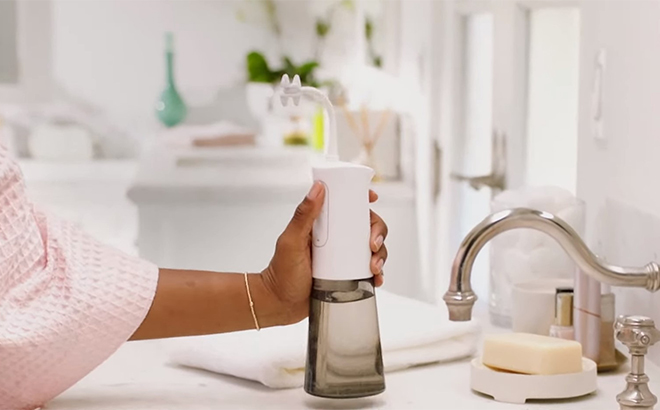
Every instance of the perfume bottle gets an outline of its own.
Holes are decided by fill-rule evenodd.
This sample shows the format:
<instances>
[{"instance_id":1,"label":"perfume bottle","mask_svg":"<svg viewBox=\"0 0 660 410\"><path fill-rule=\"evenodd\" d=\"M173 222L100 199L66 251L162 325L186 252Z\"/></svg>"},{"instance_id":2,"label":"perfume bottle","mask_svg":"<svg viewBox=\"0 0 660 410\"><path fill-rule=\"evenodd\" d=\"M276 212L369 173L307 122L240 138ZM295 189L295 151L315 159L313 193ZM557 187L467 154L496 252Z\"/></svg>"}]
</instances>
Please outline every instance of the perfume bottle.
<instances>
[{"instance_id":1,"label":"perfume bottle","mask_svg":"<svg viewBox=\"0 0 660 410\"><path fill-rule=\"evenodd\" d=\"M600 349L598 367L598 371L608 371L617 369L619 365L615 343L614 334L613 330L615 321L615 295L609 290L609 286L604 285L606 292L601 295L601 326Z\"/></svg>"},{"instance_id":2,"label":"perfume bottle","mask_svg":"<svg viewBox=\"0 0 660 410\"><path fill-rule=\"evenodd\" d=\"M567 288L557 288L555 296L555 322L550 329L549 336L570 340L574 340L575 336L573 324L573 289Z\"/></svg>"},{"instance_id":3,"label":"perfume bottle","mask_svg":"<svg viewBox=\"0 0 660 410\"><path fill-rule=\"evenodd\" d=\"M159 119L162 124L168 127L172 127L184 120L187 114L187 108L177 89L174 78L174 69L173 67L174 57L173 36L171 32L166 32L166 49L165 53L166 59L166 87L161 94L156 106L156 112Z\"/></svg>"}]
</instances>

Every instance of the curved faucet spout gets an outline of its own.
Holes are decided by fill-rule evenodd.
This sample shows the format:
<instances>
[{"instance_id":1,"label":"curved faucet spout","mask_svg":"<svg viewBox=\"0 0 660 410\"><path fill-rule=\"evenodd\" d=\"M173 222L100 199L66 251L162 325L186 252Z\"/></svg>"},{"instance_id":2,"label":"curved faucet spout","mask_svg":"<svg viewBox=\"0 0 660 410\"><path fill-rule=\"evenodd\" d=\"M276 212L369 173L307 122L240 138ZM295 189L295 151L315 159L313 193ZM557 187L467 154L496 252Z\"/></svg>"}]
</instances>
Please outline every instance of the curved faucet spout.
<instances>
[{"instance_id":1,"label":"curved faucet spout","mask_svg":"<svg viewBox=\"0 0 660 410\"><path fill-rule=\"evenodd\" d=\"M495 213L488 216L465 237L453 262L450 286L443 298L448 308L450 321L467 321L471 319L473 306L478 298L471 288L471 272L474 261L485 244L500 233L517 228L528 228L544 232L554 238L575 262L580 270L601 282L615 286L644 288L654 293L660 288L660 266L654 262L640 268L620 267L604 263L592 253L572 227L562 220L550 213L524 208L516 208Z\"/></svg>"}]
</instances>

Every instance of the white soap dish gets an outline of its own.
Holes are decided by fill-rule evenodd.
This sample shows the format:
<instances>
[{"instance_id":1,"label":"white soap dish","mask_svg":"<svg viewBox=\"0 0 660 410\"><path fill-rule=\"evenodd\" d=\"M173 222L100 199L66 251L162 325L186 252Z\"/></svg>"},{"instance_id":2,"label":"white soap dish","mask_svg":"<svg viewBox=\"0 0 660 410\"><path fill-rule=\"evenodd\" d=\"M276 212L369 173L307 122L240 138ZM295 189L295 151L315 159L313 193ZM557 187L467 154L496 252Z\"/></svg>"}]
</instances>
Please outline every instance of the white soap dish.
<instances>
[{"instance_id":1,"label":"white soap dish","mask_svg":"<svg viewBox=\"0 0 660 410\"><path fill-rule=\"evenodd\" d=\"M498 371L483 365L481 358L475 358L471 363L471 388L476 391L493 397L497 401L509 403L523 404L530 399L562 399L579 397L590 394L597 390L597 366L595 362L583 357L583 371L578 373L551 375L530 375Z\"/></svg>"}]
</instances>

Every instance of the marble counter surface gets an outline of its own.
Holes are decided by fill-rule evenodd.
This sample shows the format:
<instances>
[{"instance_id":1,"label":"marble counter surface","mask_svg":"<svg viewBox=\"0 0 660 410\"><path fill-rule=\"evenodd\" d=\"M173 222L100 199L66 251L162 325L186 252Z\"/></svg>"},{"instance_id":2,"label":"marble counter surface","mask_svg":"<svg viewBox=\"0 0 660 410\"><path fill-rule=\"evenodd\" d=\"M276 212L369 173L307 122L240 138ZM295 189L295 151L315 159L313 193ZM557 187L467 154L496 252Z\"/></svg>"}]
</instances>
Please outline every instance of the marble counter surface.
<instances>
[{"instance_id":1,"label":"marble counter surface","mask_svg":"<svg viewBox=\"0 0 660 410\"><path fill-rule=\"evenodd\" d=\"M499 403L486 396L472 392L469 387L469 360L430 365L387 374L386 378L387 388L385 393L371 398L341 401L315 398L306 394L302 389L272 390L258 383L198 370L178 367L168 363L168 352L179 340L172 340L129 342L107 361L75 386L48 405L47 410L181 410L256 409L430 409L475 410L532 409L541 408L571 410L602 410L619 408L614 397L623 389L627 365L615 373L598 377L599 391L580 399L529 402L523 405ZM651 379L651 390L660 393L660 369L648 363L647 371Z\"/></svg>"}]
</instances>

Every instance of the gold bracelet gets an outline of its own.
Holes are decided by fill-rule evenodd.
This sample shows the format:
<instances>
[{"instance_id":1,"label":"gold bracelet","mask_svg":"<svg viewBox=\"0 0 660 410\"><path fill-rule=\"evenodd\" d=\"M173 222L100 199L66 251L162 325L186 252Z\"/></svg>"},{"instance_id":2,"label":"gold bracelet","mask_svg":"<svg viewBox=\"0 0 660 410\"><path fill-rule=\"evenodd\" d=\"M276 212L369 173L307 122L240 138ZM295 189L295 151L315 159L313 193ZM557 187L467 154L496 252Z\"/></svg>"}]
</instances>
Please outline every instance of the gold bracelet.
<instances>
[{"instance_id":1,"label":"gold bracelet","mask_svg":"<svg viewBox=\"0 0 660 410\"><path fill-rule=\"evenodd\" d=\"M246 289L250 307L253 318L255 324L256 330L260 331L260 328L255 311L254 306L254 304L251 295L248 279L248 273L246 272L244 273L245 283Z\"/></svg>"}]
</instances>

